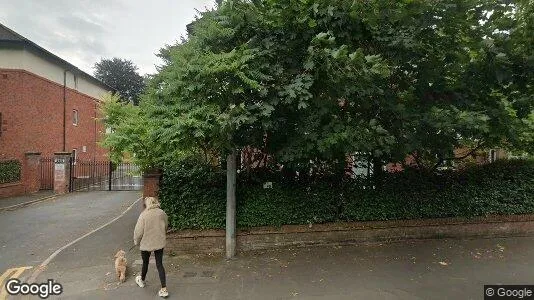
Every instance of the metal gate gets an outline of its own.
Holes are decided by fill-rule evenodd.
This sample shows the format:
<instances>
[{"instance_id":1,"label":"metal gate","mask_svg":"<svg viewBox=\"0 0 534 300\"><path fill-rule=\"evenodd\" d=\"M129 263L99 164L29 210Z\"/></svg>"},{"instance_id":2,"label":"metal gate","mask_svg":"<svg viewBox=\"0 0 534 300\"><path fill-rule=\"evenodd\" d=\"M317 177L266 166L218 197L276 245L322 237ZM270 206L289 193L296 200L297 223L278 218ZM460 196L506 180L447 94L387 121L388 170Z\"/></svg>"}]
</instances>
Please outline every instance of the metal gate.
<instances>
[{"instance_id":1,"label":"metal gate","mask_svg":"<svg viewBox=\"0 0 534 300\"><path fill-rule=\"evenodd\" d=\"M116 191L141 190L143 186L143 181L139 167L133 164L124 162L116 164L109 161L90 161L76 160L71 158L70 163L70 191Z\"/></svg>"},{"instance_id":2,"label":"metal gate","mask_svg":"<svg viewBox=\"0 0 534 300\"><path fill-rule=\"evenodd\" d=\"M54 186L54 159L52 158L42 158L41 157L39 166L40 170L39 169L40 175L40 190L53 190Z\"/></svg>"}]
</instances>

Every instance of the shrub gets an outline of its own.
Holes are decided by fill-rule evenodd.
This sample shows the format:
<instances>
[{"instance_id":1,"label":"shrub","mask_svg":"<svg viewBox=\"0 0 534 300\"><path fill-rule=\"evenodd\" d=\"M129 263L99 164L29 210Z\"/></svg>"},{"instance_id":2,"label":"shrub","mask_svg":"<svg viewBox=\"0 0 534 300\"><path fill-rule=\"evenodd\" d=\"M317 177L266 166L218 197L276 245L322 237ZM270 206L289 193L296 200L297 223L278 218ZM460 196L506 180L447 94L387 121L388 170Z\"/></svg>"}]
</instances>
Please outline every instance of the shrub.
<instances>
[{"instance_id":1,"label":"shrub","mask_svg":"<svg viewBox=\"0 0 534 300\"><path fill-rule=\"evenodd\" d=\"M339 208L340 190L333 186L326 184L317 184L309 186L304 186L295 184L281 183L273 183L273 187L266 189L261 185L248 186L241 184L238 187L237 204L237 223L238 227L252 227L272 225L278 226L290 224L303 224L332 222L338 220Z\"/></svg>"},{"instance_id":2,"label":"shrub","mask_svg":"<svg viewBox=\"0 0 534 300\"><path fill-rule=\"evenodd\" d=\"M415 172L404 172L388 175L386 180L379 190L364 190L353 187L347 199L342 218L346 220L383 220L452 217L460 216L467 217L494 214L517 214L534 212L534 161L500 161L493 164L482 166L475 166L461 172L449 172L438 175L422 174Z\"/></svg>"},{"instance_id":3,"label":"shrub","mask_svg":"<svg viewBox=\"0 0 534 300\"><path fill-rule=\"evenodd\" d=\"M16 182L20 180L21 176L21 165L19 161L17 160L7 160L5 161L0 161L0 184Z\"/></svg>"},{"instance_id":4,"label":"shrub","mask_svg":"<svg viewBox=\"0 0 534 300\"><path fill-rule=\"evenodd\" d=\"M270 176L266 177L274 180L272 188L263 189L263 180L253 180L248 176L238 175L237 198L237 225L241 228L261 226L280 226L286 224L303 224L342 221L359 221L480 216L491 214L517 214L534 213L534 161L500 161L489 165L472 167L460 172L446 172L439 174L426 174L412 170L384 175L377 189L368 188L368 183L354 180L336 183L331 180L299 181L279 180L283 177ZM220 169L190 161L165 169L160 194L162 205L169 215L172 228L179 229L195 229L224 228L225 223L226 187L225 171Z\"/></svg>"},{"instance_id":5,"label":"shrub","mask_svg":"<svg viewBox=\"0 0 534 300\"><path fill-rule=\"evenodd\" d=\"M192 228L198 229L219 228L223 228L225 224L226 194L226 177L224 171L214 167L192 160L187 160L165 169L160 188L159 195L161 202L162 208L168 213L170 226L177 229Z\"/></svg>"}]
</instances>

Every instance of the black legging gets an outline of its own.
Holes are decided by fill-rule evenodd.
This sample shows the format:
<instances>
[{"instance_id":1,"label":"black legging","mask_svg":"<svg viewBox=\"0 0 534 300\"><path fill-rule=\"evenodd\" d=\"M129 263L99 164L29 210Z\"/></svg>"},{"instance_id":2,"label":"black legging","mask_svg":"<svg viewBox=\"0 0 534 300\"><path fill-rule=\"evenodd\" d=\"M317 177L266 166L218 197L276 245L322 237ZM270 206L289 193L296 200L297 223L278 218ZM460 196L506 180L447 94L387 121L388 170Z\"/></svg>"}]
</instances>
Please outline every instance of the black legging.
<instances>
[{"instance_id":1,"label":"black legging","mask_svg":"<svg viewBox=\"0 0 534 300\"><path fill-rule=\"evenodd\" d=\"M163 249L159 249L154 251L156 264L161 284L162 288L166 288L166 279L165 270L162 263ZM152 252L146 251L141 251L142 261L143 261L141 278L144 282L148 269L149 260L151 253Z\"/></svg>"}]
</instances>

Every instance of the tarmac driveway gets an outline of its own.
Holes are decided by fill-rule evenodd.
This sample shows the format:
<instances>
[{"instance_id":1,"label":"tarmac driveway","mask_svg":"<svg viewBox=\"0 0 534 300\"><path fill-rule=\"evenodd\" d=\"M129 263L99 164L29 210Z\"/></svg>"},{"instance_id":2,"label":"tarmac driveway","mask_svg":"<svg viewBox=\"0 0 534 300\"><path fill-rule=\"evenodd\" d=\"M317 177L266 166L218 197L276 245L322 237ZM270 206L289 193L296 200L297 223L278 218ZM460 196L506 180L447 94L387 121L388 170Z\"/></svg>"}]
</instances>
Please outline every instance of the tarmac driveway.
<instances>
[{"instance_id":1,"label":"tarmac driveway","mask_svg":"<svg viewBox=\"0 0 534 300\"><path fill-rule=\"evenodd\" d=\"M19 270L13 273L19 278L27 278L34 268L40 264L58 249L81 236L105 224L120 214L140 197L140 192L81 192L64 195L48 201L11 211L0 211L0 279L13 276L6 273L10 270Z\"/></svg>"}]
</instances>

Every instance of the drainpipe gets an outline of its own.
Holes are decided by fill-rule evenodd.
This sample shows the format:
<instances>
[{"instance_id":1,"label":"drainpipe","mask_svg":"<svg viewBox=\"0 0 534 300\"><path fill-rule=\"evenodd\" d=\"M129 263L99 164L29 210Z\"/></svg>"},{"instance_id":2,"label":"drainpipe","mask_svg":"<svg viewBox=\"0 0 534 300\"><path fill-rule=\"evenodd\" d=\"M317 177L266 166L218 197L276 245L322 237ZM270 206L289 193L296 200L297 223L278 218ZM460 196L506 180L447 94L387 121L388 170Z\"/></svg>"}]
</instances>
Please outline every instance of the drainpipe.
<instances>
[{"instance_id":1,"label":"drainpipe","mask_svg":"<svg viewBox=\"0 0 534 300\"><path fill-rule=\"evenodd\" d=\"M98 106L97 101L95 101L94 108L94 145L95 147L93 153L93 160L96 161L96 157L98 148L97 135L97 112Z\"/></svg>"},{"instance_id":2,"label":"drainpipe","mask_svg":"<svg viewBox=\"0 0 534 300\"><path fill-rule=\"evenodd\" d=\"M64 76L63 95L63 152L66 152L66 77L68 70L64 70Z\"/></svg>"}]
</instances>

